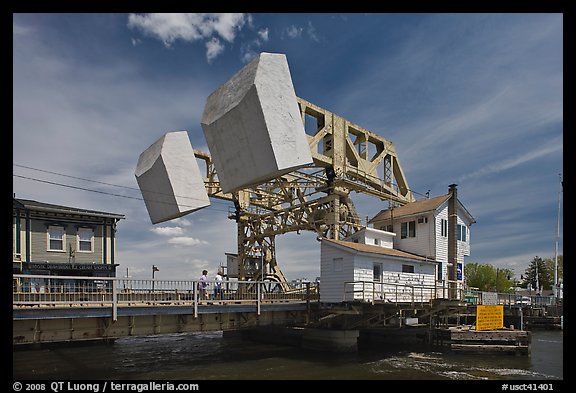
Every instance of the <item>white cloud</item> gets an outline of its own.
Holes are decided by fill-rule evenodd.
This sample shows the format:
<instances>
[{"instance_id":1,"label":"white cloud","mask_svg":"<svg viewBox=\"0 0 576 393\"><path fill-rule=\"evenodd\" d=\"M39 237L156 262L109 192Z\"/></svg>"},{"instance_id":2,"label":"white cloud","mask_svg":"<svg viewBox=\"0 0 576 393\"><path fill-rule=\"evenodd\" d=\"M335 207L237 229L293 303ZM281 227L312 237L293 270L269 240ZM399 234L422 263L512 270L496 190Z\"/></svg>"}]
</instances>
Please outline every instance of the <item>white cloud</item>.
<instances>
[{"instance_id":1,"label":"white cloud","mask_svg":"<svg viewBox=\"0 0 576 393\"><path fill-rule=\"evenodd\" d=\"M297 38L301 37L301 36L303 29L302 27L299 27L292 25L285 29L286 34L291 38Z\"/></svg>"},{"instance_id":2,"label":"white cloud","mask_svg":"<svg viewBox=\"0 0 576 393\"><path fill-rule=\"evenodd\" d=\"M562 151L563 147L562 141L554 141L555 143L544 146L540 146L535 149L526 152L516 157L487 165L473 172L461 176L458 181L462 182L471 178L484 176L504 171L518 166L533 160L544 156Z\"/></svg>"},{"instance_id":3,"label":"white cloud","mask_svg":"<svg viewBox=\"0 0 576 393\"><path fill-rule=\"evenodd\" d=\"M150 229L150 231L163 236L174 236L181 235L184 233L181 227L155 227Z\"/></svg>"},{"instance_id":4,"label":"white cloud","mask_svg":"<svg viewBox=\"0 0 576 393\"><path fill-rule=\"evenodd\" d=\"M166 47L170 47L178 39L188 42L206 40L207 58L209 62L223 52L224 46L217 37L219 37L230 43L234 41L236 35L250 19L247 15L240 13L151 13L147 14L130 14L128 20L128 28L140 29L144 33L161 40Z\"/></svg>"},{"instance_id":5,"label":"white cloud","mask_svg":"<svg viewBox=\"0 0 576 393\"><path fill-rule=\"evenodd\" d=\"M241 49L241 59L243 63L249 63L252 59L258 55L258 53L248 45L247 46L243 46Z\"/></svg>"},{"instance_id":6,"label":"white cloud","mask_svg":"<svg viewBox=\"0 0 576 393\"><path fill-rule=\"evenodd\" d=\"M307 33L311 40L318 42L320 41L320 40L316 32L316 30L315 28L310 21L308 22Z\"/></svg>"},{"instance_id":7,"label":"white cloud","mask_svg":"<svg viewBox=\"0 0 576 393\"><path fill-rule=\"evenodd\" d=\"M25 36L34 33L34 29L29 26L26 26L19 24L15 21L13 24L13 35L16 36Z\"/></svg>"},{"instance_id":8,"label":"white cloud","mask_svg":"<svg viewBox=\"0 0 576 393\"><path fill-rule=\"evenodd\" d=\"M168 243L176 245L188 246L205 245L210 244L206 241L202 240L196 238L183 236L180 236L172 238L168 241Z\"/></svg>"},{"instance_id":9,"label":"white cloud","mask_svg":"<svg viewBox=\"0 0 576 393\"><path fill-rule=\"evenodd\" d=\"M211 63L218 55L222 53L224 49L224 45L221 44L220 40L216 39L218 38L213 37L213 38L206 42L206 49L207 47L206 55L208 63Z\"/></svg>"},{"instance_id":10,"label":"white cloud","mask_svg":"<svg viewBox=\"0 0 576 393\"><path fill-rule=\"evenodd\" d=\"M263 42L267 42L269 39L269 28L265 28L257 31L258 37L252 41L242 44L240 48L241 55L241 59L243 63L247 63L251 61L255 57L259 54L254 47L258 48L262 46Z\"/></svg>"},{"instance_id":11,"label":"white cloud","mask_svg":"<svg viewBox=\"0 0 576 393\"><path fill-rule=\"evenodd\" d=\"M192 223L187 219L183 217L182 217L171 220L171 222L178 225L178 226L187 227L192 225Z\"/></svg>"},{"instance_id":12,"label":"white cloud","mask_svg":"<svg viewBox=\"0 0 576 393\"><path fill-rule=\"evenodd\" d=\"M229 42L233 42L236 34L236 30L240 30L244 25L246 21L245 15L241 13L226 13L222 14L208 14L205 16L208 27L213 26L214 30L222 37Z\"/></svg>"},{"instance_id":13,"label":"white cloud","mask_svg":"<svg viewBox=\"0 0 576 393\"><path fill-rule=\"evenodd\" d=\"M309 39L316 42L320 42L320 39L316 31L316 30L311 21L309 21L307 27L305 28L301 26L292 25L284 29L283 36L285 33L288 37L294 39L301 38L305 32Z\"/></svg>"},{"instance_id":14,"label":"white cloud","mask_svg":"<svg viewBox=\"0 0 576 393\"><path fill-rule=\"evenodd\" d=\"M265 42L269 40L269 29L267 28L265 28L258 31L258 34L261 40L265 41Z\"/></svg>"}]
</instances>

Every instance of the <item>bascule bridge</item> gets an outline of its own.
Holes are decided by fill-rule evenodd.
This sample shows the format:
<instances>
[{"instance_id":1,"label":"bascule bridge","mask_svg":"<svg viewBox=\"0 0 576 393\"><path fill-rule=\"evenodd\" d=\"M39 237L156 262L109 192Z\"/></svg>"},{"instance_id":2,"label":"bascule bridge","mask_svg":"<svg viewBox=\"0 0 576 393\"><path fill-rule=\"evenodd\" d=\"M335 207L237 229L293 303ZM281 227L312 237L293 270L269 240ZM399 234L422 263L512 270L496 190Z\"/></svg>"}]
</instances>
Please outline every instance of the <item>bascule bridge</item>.
<instances>
[{"instance_id":1,"label":"bascule bridge","mask_svg":"<svg viewBox=\"0 0 576 393\"><path fill-rule=\"evenodd\" d=\"M283 54L261 53L207 98L202 119L202 126L210 153L192 148L186 131L167 132L140 155L135 174L153 225L179 217L210 205L209 197L233 202L234 209L229 216L238 224L238 280L273 280L287 291L287 281L276 258L275 243L276 236L290 232L313 231L320 237L337 240L350 236L364 226L350 197L351 192L362 193L400 206L414 200L392 142L323 108L296 96L286 58ZM264 267L255 270L252 263L261 260ZM198 162L204 162L202 170Z\"/></svg>"}]
</instances>

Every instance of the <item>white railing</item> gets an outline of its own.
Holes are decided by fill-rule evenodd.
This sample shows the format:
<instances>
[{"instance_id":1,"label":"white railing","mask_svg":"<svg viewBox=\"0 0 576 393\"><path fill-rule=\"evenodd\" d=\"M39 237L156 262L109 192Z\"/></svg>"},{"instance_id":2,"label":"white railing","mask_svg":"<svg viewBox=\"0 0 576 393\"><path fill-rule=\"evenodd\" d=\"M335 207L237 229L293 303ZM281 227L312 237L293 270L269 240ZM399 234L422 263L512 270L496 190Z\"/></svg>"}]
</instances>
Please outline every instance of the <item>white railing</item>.
<instances>
[{"instance_id":1,"label":"white railing","mask_svg":"<svg viewBox=\"0 0 576 393\"><path fill-rule=\"evenodd\" d=\"M392 303L396 304L401 303L405 304L426 303L436 299L455 299L460 300L464 299L463 290L461 283L454 283L453 288L447 283L438 283L435 285L416 285L385 282L361 281L344 282L344 292L343 301L360 301L373 303Z\"/></svg>"},{"instance_id":2,"label":"white railing","mask_svg":"<svg viewBox=\"0 0 576 393\"><path fill-rule=\"evenodd\" d=\"M13 274L13 307L28 306L111 306L113 310L113 318L117 318L117 307L151 305L186 305L194 307L194 316L198 315L198 305L219 304L255 304L259 315L261 303L298 302L317 300L317 293L312 282L305 289L282 292L278 283L266 281L222 281L220 291L215 291L215 282L209 282L205 291L199 289L199 280L176 280L132 279L107 277L59 276L41 275Z\"/></svg>"},{"instance_id":3,"label":"white railing","mask_svg":"<svg viewBox=\"0 0 576 393\"><path fill-rule=\"evenodd\" d=\"M553 306L558 304L558 299L553 296L527 295L523 295L515 293L489 292L495 294L497 306L498 305L524 307L538 307ZM476 290L468 290L465 294L465 301L470 304L481 305L483 304L482 299L482 291Z\"/></svg>"}]
</instances>

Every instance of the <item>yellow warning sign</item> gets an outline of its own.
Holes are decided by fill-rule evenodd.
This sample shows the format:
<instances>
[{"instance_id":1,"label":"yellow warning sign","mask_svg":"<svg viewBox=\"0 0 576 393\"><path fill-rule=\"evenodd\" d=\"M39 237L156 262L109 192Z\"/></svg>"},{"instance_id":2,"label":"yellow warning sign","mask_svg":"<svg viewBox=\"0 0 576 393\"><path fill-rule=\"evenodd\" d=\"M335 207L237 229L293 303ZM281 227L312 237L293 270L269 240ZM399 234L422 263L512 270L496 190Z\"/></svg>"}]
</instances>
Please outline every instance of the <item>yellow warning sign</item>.
<instances>
[{"instance_id":1,"label":"yellow warning sign","mask_svg":"<svg viewBox=\"0 0 576 393\"><path fill-rule=\"evenodd\" d=\"M503 305L478 305L476 311L476 331L484 330L488 330L501 329L504 325L503 321L504 317Z\"/></svg>"}]
</instances>

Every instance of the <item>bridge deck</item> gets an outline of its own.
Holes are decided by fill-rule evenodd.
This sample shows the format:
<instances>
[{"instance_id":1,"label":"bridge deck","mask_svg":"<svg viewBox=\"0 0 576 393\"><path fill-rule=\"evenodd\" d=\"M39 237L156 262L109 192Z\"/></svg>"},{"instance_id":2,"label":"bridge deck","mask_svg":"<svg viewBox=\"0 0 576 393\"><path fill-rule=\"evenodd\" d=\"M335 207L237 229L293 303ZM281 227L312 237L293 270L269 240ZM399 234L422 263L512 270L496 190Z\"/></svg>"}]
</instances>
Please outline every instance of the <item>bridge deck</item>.
<instances>
[{"instance_id":1,"label":"bridge deck","mask_svg":"<svg viewBox=\"0 0 576 393\"><path fill-rule=\"evenodd\" d=\"M95 306L35 306L13 308L13 320L40 319L79 318L93 318L112 317L113 311L111 306ZM141 305L117 307L117 317L133 316L156 315L189 315L194 313L194 308L189 305ZM248 313L257 313L257 309L258 305L256 303L248 304L245 303L241 304L221 303L223 304L210 304L200 305L196 308L198 314ZM306 302L286 302L264 303L260 304L260 312L286 311L301 311L306 310L307 306Z\"/></svg>"}]
</instances>

